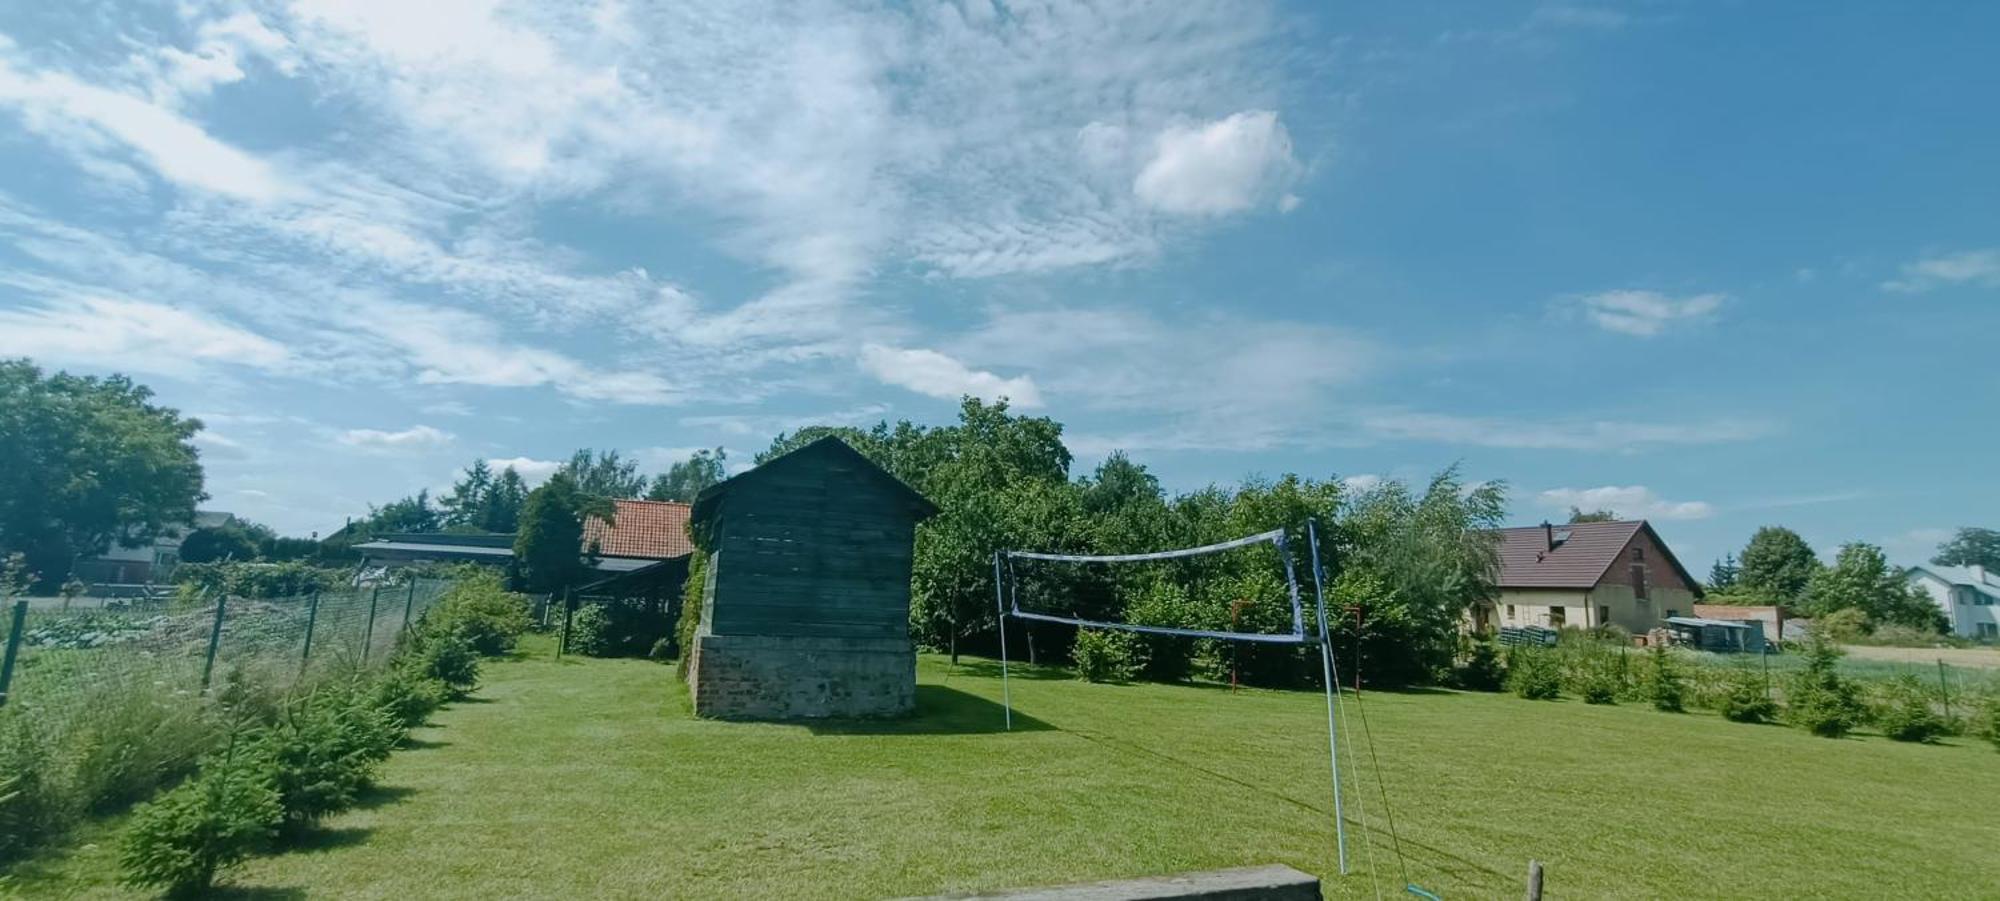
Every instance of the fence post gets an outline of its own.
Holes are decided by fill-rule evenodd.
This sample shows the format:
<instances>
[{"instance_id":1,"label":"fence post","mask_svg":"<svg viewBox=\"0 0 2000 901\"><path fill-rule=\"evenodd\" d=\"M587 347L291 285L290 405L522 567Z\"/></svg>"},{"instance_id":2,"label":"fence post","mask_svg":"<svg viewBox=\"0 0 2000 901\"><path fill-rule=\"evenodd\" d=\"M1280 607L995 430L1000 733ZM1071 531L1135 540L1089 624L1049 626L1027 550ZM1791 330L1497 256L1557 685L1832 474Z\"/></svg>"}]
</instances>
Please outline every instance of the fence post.
<instances>
[{"instance_id":1,"label":"fence post","mask_svg":"<svg viewBox=\"0 0 2000 901\"><path fill-rule=\"evenodd\" d=\"M1947 722L1952 719L1951 702L1948 689L1945 663L1940 657L1937 661L1941 698L1943 702L1945 718Z\"/></svg>"},{"instance_id":2,"label":"fence post","mask_svg":"<svg viewBox=\"0 0 2000 901\"><path fill-rule=\"evenodd\" d=\"M1529 869L1526 890L1526 901L1541 901L1543 894L1543 868L1540 862L1532 859L1529 864Z\"/></svg>"},{"instance_id":3,"label":"fence post","mask_svg":"<svg viewBox=\"0 0 2000 901\"><path fill-rule=\"evenodd\" d=\"M372 634L379 598L382 590L379 582L372 591L368 618L364 633L364 639L361 651L361 662L365 664L368 660L372 638Z\"/></svg>"},{"instance_id":4,"label":"fence post","mask_svg":"<svg viewBox=\"0 0 2000 901\"><path fill-rule=\"evenodd\" d=\"M563 597L564 618L556 656L559 658L567 652L567 647L570 636L571 626L573 615L573 607L570 590L566 588Z\"/></svg>"},{"instance_id":5,"label":"fence post","mask_svg":"<svg viewBox=\"0 0 2000 901\"><path fill-rule=\"evenodd\" d=\"M309 596L309 608L308 619L305 630L301 661L301 673L304 673L309 663L313 637L316 624L317 612L320 600L320 592L316 590Z\"/></svg>"},{"instance_id":6,"label":"fence post","mask_svg":"<svg viewBox=\"0 0 2000 901\"><path fill-rule=\"evenodd\" d=\"M228 596L226 591L219 596L214 617L201 680L201 691L205 694L210 687L213 669L226 613L226 605Z\"/></svg>"},{"instance_id":7,"label":"fence post","mask_svg":"<svg viewBox=\"0 0 2000 901\"><path fill-rule=\"evenodd\" d=\"M417 578L413 575L406 598L405 611L400 631L407 633L411 626L411 618L413 614L413 607L417 584Z\"/></svg>"},{"instance_id":8,"label":"fence post","mask_svg":"<svg viewBox=\"0 0 2000 901\"><path fill-rule=\"evenodd\" d=\"M16 601L13 607L10 627L4 653L4 659L0 661L0 706L4 706L9 696L11 681L18 655L19 648L24 638L24 623L29 601L24 599Z\"/></svg>"}]
</instances>

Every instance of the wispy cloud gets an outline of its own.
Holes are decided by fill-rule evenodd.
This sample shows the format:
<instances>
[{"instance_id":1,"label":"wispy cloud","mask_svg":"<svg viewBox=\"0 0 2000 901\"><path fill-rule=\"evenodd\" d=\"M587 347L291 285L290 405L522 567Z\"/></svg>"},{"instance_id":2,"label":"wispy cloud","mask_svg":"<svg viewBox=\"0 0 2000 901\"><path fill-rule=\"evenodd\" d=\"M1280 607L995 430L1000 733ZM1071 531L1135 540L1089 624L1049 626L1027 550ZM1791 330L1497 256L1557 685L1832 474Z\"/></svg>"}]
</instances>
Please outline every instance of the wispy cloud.
<instances>
[{"instance_id":1,"label":"wispy cloud","mask_svg":"<svg viewBox=\"0 0 2000 901\"><path fill-rule=\"evenodd\" d=\"M1542 491L1536 496L1540 505L1557 509L1578 508L1587 511L1612 510L1622 517L1667 520L1693 520L1709 518L1714 512L1713 505L1702 501L1669 501L1644 485L1606 486L1591 488L1555 488Z\"/></svg>"},{"instance_id":2,"label":"wispy cloud","mask_svg":"<svg viewBox=\"0 0 2000 901\"><path fill-rule=\"evenodd\" d=\"M1023 410L1042 406L1041 395L1032 379L1026 375L1007 378L985 371L972 369L956 359L933 350L917 348L894 348L881 345L866 345L861 352L858 362L864 371L881 381L933 397L952 398L969 395L989 400L1007 399Z\"/></svg>"},{"instance_id":3,"label":"wispy cloud","mask_svg":"<svg viewBox=\"0 0 2000 901\"><path fill-rule=\"evenodd\" d=\"M418 424L401 430L393 431L361 428L345 430L337 436L341 443L352 447L380 451L388 451L436 448L450 443L455 439L451 433L426 425Z\"/></svg>"},{"instance_id":4,"label":"wispy cloud","mask_svg":"<svg viewBox=\"0 0 2000 901\"><path fill-rule=\"evenodd\" d=\"M1745 441L1768 436L1776 429L1773 424L1744 420L1720 420L1679 424L1613 420L1547 420L1468 416L1440 413L1402 411L1371 414L1361 418L1360 425L1365 433L1381 439L1423 441L1443 444L1519 449L1551 449L1585 451L1624 450L1672 446L1687 446Z\"/></svg>"},{"instance_id":5,"label":"wispy cloud","mask_svg":"<svg viewBox=\"0 0 2000 901\"><path fill-rule=\"evenodd\" d=\"M1676 298L1652 291L1636 290L1613 290L1576 297L1565 302L1574 304L1590 322L1606 330L1641 337L1656 336L1671 328L1697 323L1710 317L1724 304L1725 296L1716 292Z\"/></svg>"},{"instance_id":6,"label":"wispy cloud","mask_svg":"<svg viewBox=\"0 0 2000 901\"><path fill-rule=\"evenodd\" d=\"M294 361L287 349L276 341L215 317L169 305L106 297L83 297L38 307L0 311L0 356L30 356L47 361L79 364L125 371L189 377L210 366L227 365L267 370L284 370Z\"/></svg>"},{"instance_id":7,"label":"wispy cloud","mask_svg":"<svg viewBox=\"0 0 2000 901\"><path fill-rule=\"evenodd\" d=\"M1975 285L1985 287L2000 287L2000 247L1939 254L1925 257L1903 265L1898 278L1882 283L1884 289L1900 293L1918 293L1943 287L1959 285Z\"/></svg>"}]
</instances>

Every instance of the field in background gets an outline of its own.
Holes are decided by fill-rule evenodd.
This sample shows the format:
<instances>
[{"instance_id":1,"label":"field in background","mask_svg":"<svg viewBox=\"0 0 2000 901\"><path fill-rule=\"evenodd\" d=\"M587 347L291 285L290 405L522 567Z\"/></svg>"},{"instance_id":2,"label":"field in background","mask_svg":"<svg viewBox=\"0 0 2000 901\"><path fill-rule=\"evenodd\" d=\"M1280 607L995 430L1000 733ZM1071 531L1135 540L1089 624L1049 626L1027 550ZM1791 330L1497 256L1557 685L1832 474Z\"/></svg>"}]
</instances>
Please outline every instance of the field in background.
<instances>
[{"instance_id":1,"label":"field in background","mask_svg":"<svg viewBox=\"0 0 2000 901\"><path fill-rule=\"evenodd\" d=\"M1958 667L2000 670L2000 649L1990 648L1909 648L1859 645L1843 646L1853 662L1885 662L1908 665L1913 672L1924 666L1935 667L1937 661L1942 660L1949 667Z\"/></svg>"},{"instance_id":2,"label":"field in background","mask_svg":"<svg viewBox=\"0 0 2000 901\"><path fill-rule=\"evenodd\" d=\"M446 711L385 769L384 789L295 851L251 862L237 884L256 893L386 897L880 897L1074 881L1272 862L1327 875L1330 897L1398 895L1405 879L1386 830L1354 842L1355 876L1334 877L1322 695L1199 687L1086 685L1045 669L1013 681L1017 732L1000 732L999 681L990 663L922 659L919 719L812 727L695 721L670 667L635 660L549 660L544 639L527 660L489 665L479 698ZM1544 860L1552 897L1849 896L1965 897L1992 886L1991 861L1958 837L2000 833L2000 808L1952 800L2000 797L2000 753L1965 739L1921 747L1866 736L1834 742L1783 727L1735 725L1710 716L1450 692L1370 693L1366 708L1410 879L1450 897L1517 896L1528 858ZM24 876L23 893L118 897L109 838ZM1368 793L1349 792L1348 811L1382 823L1373 770L1356 760Z\"/></svg>"}]
</instances>

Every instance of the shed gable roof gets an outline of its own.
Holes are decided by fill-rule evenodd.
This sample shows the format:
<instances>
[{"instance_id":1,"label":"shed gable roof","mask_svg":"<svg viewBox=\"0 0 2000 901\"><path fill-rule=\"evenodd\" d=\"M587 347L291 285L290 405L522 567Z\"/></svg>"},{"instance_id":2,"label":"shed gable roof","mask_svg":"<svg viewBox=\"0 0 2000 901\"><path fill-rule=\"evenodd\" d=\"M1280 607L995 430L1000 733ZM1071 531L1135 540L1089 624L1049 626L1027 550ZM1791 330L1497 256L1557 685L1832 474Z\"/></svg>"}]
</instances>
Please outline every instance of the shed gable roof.
<instances>
[{"instance_id":1,"label":"shed gable roof","mask_svg":"<svg viewBox=\"0 0 2000 901\"><path fill-rule=\"evenodd\" d=\"M1623 551L1643 530L1682 579L1692 587L1697 597L1701 595L1700 585L1645 520L1502 528L1495 531L1499 566L1495 584L1501 588L1550 588L1589 589L1597 586ZM1552 529L1559 537L1566 533L1568 537L1549 550L1545 529Z\"/></svg>"},{"instance_id":2,"label":"shed gable roof","mask_svg":"<svg viewBox=\"0 0 2000 901\"><path fill-rule=\"evenodd\" d=\"M896 501L907 505L913 519L921 520L937 514L940 509L920 493L835 436L826 436L705 489L691 507L691 522L697 526L706 526L716 514L723 498L746 485L754 484L773 473L818 462L836 462L850 466Z\"/></svg>"}]
</instances>

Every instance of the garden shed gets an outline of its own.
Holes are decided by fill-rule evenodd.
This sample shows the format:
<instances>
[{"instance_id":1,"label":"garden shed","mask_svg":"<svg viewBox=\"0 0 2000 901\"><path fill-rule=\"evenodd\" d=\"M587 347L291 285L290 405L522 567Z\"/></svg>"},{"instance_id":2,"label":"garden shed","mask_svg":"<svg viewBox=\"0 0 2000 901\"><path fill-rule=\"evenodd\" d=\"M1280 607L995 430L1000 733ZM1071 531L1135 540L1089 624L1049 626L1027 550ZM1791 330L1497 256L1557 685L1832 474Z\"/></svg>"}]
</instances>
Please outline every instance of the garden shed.
<instances>
[{"instance_id":1,"label":"garden shed","mask_svg":"<svg viewBox=\"0 0 2000 901\"><path fill-rule=\"evenodd\" d=\"M692 646L687 679L698 716L774 719L898 715L914 708L915 658L908 625L914 533L917 523L939 511L930 501L837 438L827 436L702 491L694 505L689 526L706 558L700 622Z\"/></svg>"}]
</instances>

